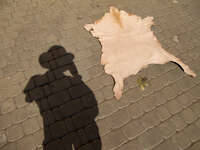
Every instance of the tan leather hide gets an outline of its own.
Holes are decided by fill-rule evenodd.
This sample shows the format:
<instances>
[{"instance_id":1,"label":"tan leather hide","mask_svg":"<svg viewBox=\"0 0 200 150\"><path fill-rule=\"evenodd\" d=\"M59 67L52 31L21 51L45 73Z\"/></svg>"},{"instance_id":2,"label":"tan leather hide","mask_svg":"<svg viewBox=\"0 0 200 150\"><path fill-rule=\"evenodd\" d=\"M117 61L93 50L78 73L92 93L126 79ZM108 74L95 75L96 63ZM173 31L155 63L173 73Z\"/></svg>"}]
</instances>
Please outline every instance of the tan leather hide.
<instances>
[{"instance_id":1,"label":"tan leather hide","mask_svg":"<svg viewBox=\"0 0 200 150\"><path fill-rule=\"evenodd\" d=\"M101 43L102 47L102 51L101 64L106 66L104 68L106 73L112 75L115 81L115 84L113 89L115 97L118 99L122 96L123 82L124 79L133 74L137 74L142 68L146 67L150 64L164 64L170 61L178 63L183 69L186 73L194 77L196 76L194 72L185 64L179 59L174 56L163 49L161 45L151 30L151 26L154 24L153 17L147 17L143 19L138 16L130 14L122 10L119 11L116 7L110 7L110 12L105 14L100 20L98 20L93 24L86 24L84 28L91 32L93 36L98 38Z\"/></svg>"}]
</instances>

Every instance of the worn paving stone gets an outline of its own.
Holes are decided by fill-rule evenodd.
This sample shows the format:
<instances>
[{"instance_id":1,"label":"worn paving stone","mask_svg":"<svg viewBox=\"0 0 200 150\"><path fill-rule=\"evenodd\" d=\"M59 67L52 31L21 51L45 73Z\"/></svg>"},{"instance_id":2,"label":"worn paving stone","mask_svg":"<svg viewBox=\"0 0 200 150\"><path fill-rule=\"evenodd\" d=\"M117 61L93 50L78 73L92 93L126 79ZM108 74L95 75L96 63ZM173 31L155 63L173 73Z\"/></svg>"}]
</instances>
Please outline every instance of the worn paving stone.
<instances>
[{"instance_id":1,"label":"worn paving stone","mask_svg":"<svg viewBox=\"0 0 200 150\"><path fill-rule=\"evenodd\" d=\"M0 148L7 144L7 137L5 131L0 131Z\"/></svg>"},{"instance_id":2,"label":"worn paving stone","mask_svg":"<svg viewBox=\"0 0 200 150\"><path fill-rule=\"evenodd\" d=\"M122 143L127 141L127 139L125 135L124 134L120 128L119 130L115 130L106 135L102 138L102 143L103 145L102 150L105 150L114 148L119 145L122 144Z\"/></svg>"},{"instance_id":3,"label":"worn paving stone","mask_svg":"<svg viewBox=\"0 0 200 150\"><path fill-rule=\"evenodd\" d=\"M32 118L25 120L22 124L24 132L26 135L31 134L35 132L40 129L38 121L36 117L35 117L33 118Z\"/></svg>"},{"instance_id":4,"label":"worn paving stone","mask_svg":"<svg viewBox=\"0 0 200 150\"><path fill-rule=\"evenodd\" d=\"M128 106L127 108L131 117L134 119L138 118L144 114L144 112L140 103L139 101L138 103L134 103Z\"/></svg>"},{"instance_id":5,"label":"worn paving stone","mask_svg":"<svg viewBox=\"0 0 200 150\"><path fill-rule=\"evenodd\" d=\"M200 136L199 131L200 131L198 127L194 124L192 124L190 125L183 130L185 131L183 131L187 137L192 141L190 142L195 142L200 139Z\"/></svg>"},{"instance_id":6,"label":"worn paving stone","mask_svg":"<svg viewBox=\"0 0 200 150\"><path fill-rule=\"evenodd\" d=\"M164 122L159 125L159 127L161 134L163 138L167 139L172 136L172 135L176 133L176 129L174 123L170 120L168 120Z\"/></svg>"},{"instance_id":7,"label":"worn paving stone","mask_svg":"<svg viewBox=\"0 0 200 150\"><path fill-rule=\"evenodd\" d=\"M146 130L147 129L151 128L159 124L160 122L160 121L156 112L157 111L152 111L150 112L145 114L141 119L142 123Z\"/></svg>"},{"instance_id":8,"label":"worn paving stone","mask_svg":"<svg viewBox=\"0 0 200 150\"><path fill-rule=\"evenodd\" d=\"M130 149L139 150L144 148L143 145L140 144L138 140L139 139L134 139L136 140L132 140L127 143L124 144L118 148L116 149L119 150L130 150L128 149L132 150Z\"/></svg>"},{"instance_id":9,"label":"worn paving stone","mask_svg":"<svg viewBox=\"0 0 200 150\"><path fill-rule=\"evenodd\" d=\"M126 136L130 139L132 139L138 136L144 132L145 132L145 129L140 120L133 120L131 121L122 128L123 131Z\"/></svg>"},{"instance_id":10,"label":"worn paving stone","mask_svg":"<svg viewBox=\"0 0 200 150\"><path fill-rule=\"evenodd\" d=\"M0 130L5 129L12 125L12 121L11 117L12 117L10 113L9 114L1 115L0 116L0 123L1 121L0 126Z\"/></svg>"},{"instance_id":11,"label":"worn paving stone","mask_svg":"<svg viewBox=\"0 0 200 150\"><path fill-rule=\"evenodd\" d=\"M28 118L27 111L25 107L19 109L15 109L17 110L13 112L11 114L11 119L13 124L17 124L22 122Z\"/></svg>"},{"instance_id":12,"label":"worn paving stone","mask_svg":"<svg viewBox=\"0 0 200 150\"><path fill-rule=\"evenodd\" d=\"M106 101L99 105L99 113L98 118L103 118L110 115L115 112L116 112L118 108L116 106L116 100L115 99L111 99L111 100Z\"/></svg>"},{"instance_id":13,"label":"worn paving stone","mask_svg":"<svg viewBox=\"0 0 200 150\"><path fill-rule=\"evenodd\" d=\"M154 109L156 106L154 95L150 95L145 97L139 101L141 105L142 106L144 111L147 112L148 112Z\"/></svg>"},{"instance_id":14,"label":"worn paving stone","mask_svg":"<svg viewBox=\"0 0 200 150\"><path fill-rule=\"evenodd\" d=\"M25 95L24 94L20 94L15 97L14 98L15 103L17 108L20 108L26 106L27 104L25 100Z\"/></svg>"},{"instance_id":15,"label":"worn paving stone","mask_svg":"<svg viewBox=\"0 0 200 150\"><path fill-rule=\"evenodd\" d=\"M200 144L199 140L198 142L194 143L191 147L188 148L188 150L199 150Z\"/></svg>"},{"instance_id":16,"label":"worn paving stone","mask_svg":"<svg viewBox=\"0 0 200 150\"><path fill-rule=\"evenodd\" d=\"M25 149L29 150L27 149L32 150L36 148L36 146L35 142L32 136L26 136L17 141L17 150Z\"/></svg>"},{"instance_id":17,"label":"worn paving stone","mask_svg":"<svg viewBox=\"0 0 200 150\"><path fill-rule=\"evenodd\" d=\"M16 143L10 143L5 146L0 149L2 150L17 150L17 148Z\"/></svg>"},{"instance_id":18,"label":"worn paving stone","mask_svg":"<svg viewBox=\"0 0 200 150\"><path fill-rule=\"evenodd\" d=\"M120 110L114 113L107 118L108 121L111 122L111 125L113 129L122 127L123 125L127 123L127 122L131 120L131 118L127 109L123 109L121 110Z\"/></svg>"},{"instance_id":19,"label":"worn paving stone","mask_svg":"<svg viewBox=\"0 0 200 150\"><path fill-rule=\"evenodd\" d=\"M0 108L1 110L1 114L5 114L13 111L17 108L16 107L13 99L8 99L2 103L1 104Z\"/></svg>"},{"instance_id":20,"label":"worn paving stone","mask_svg":"<svg viewBox=\"0 0 200 150\"><path fill-rule=\"evenodd\" d=\"M197 119L197 117L193 111L189 108L188 108L184 110L180 113L180 115L186 123L190 124Z\"/></svg>"},{"instance_id":21,"label":"worn paving stone","mask_svg":"<svg viewBox=\"0 0 200 150\"><path fill-rule=\"evenodd\" d=\"M12 126L7 129L6 132L8 140L8 142L12 142L16 141L24 136L24 132L21 124L17 124L17 125Z\"/></svg>"},{"instance_id":22,"label":"worn paving stone","mask_svg":"<svg viewBox=\"0 0 200 150\"><path fill-rule=\"evenodd\" d=\"M153 128L142 134L139 138L139 142L143 145L144 149L151 149L156 146L160 144L163 140L161 133L159 129L160 128L154 127L156 128Z\"/></svg>"},{"instance_id":23,"label":"worn paving stone","mask_svg":"<svg viewBox=\"0 0 200 150\"><path fill-rule=\"evenodd\" d=\"M160 121L164 121L170 117L171 117L171 114L170 114L165 106L161 106L157 108L156 111L158 116L160 120Z\"/></svg>"},{"instance_id":24,"label":"worn paving stone","mask_svg":"<svg viewBox=\"0 0 200 150\"><path fill-rule=\"evenodd\" d=\"M189 138L182 132L180 132L176 134L172 137L173 142L176 143L177 143L180 148L180 149L184 149L188 148L191 144L191 142Z\"/></svg>"},{"instance_id":25,"label":"worn paving stone","mask_svg":"<svg viewBox=\"0 0 200 150\"><path fill-rule=\"evenodd\" d=\"M179 145L175 145L177 144L175 143L170 139L168 139L162 143L152 150L170 150L168 149L173 150L179 150L181 149L177 146Z\"/></svg>"},{"instance_id":26,"label":"worn paving stone","mask_svg":"<svg viewBox=\"0 0 200 150\"><path fill-rule=\"evenodd\" d=\"M172 99L174 100L169 101L166 105L167 108L170 113L174 115L175 114L179 112L183 109L181 105L179 105L181 104L177 102L176 99Z\"/></svg>"},{"instance_id":27,"label":"worn paving stone","mask_svg":"<svg viewBox=\"0 0 200 150\"><path fill-rule=\"evenodd\" d=\"M170 119L174 124L177 131L181 131L183 129L187 126L187 123L182 119L184 118L180 117L180 114L177 114L175 115Z\"/></svg>"}]
</instances>

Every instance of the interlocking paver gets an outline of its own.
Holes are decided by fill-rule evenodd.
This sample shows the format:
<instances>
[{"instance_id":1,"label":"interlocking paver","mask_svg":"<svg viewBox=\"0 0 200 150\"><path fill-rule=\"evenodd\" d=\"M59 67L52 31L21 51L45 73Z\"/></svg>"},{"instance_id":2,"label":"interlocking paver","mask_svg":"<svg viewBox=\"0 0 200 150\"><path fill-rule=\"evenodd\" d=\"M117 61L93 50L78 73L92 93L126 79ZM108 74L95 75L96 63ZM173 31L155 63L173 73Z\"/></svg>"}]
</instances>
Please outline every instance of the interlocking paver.
<instances>
[{"instance_id":1,"label":"interlocking paver","mask_svg":"<svg viewBox=\"0 0 200 150\"><path fill-rule=\"evenodd\" d=\"M172 141L173 140L175 144L176 142L181 149L185 149L189 147L191 144L190 139L182 132L180 132L178 133L172 137Z\"/></svg>"},{"instance_id":2,"label":"interlocking paver","mask_svg":"<svg viewBox=\"0 0 200 150\"><path fill-rule=\"evenodd\" d=\"M183 109L180 103L178 103L176 99L174 99L172 100L167 103L166 102L166 106L169 112L174 115L175 114L179 112Z\"/></svg>"},{"instance_id":3,"label":"interlocking paver","mask_svg":"<svg viewBox=\"0 0 200 150\"><path fill-rule=\"evenodd\" d=\"M13 98L12 100L11 98L6 100L2 103L1 104L0 108L1 110L1 114L4 114L14 111L16 108Z\"/></svg>"},{"instance_id":4,"label":"interlocking paver","mask_svg":"<svg viewBox=\"0 0 200 150\"><path fill-rule=\"evenodd\" d=\"M26 136L17 141L17 150L25 149L29 150L27 149L32 150L36 148L36 145L33 137L31 136Z\"/></svg>"},{"instance_id":5,"label":"interlocking paver","mask_svg":"<svg viewBox=\"0 0 200 150\"><path fill-rule=\"evenodd\" d=\"M11 126L12 123L11 114L9 113L10 114L0 115L0 123L1 121L0 126L0 131L1 129L5 129L10 126Z\"/></svg>"},{"instance_id":6,"label":"interlocking paver","mask_svg":"<svg viewBox=\"0 0 200 150\"><path fill-rule=\"evenodd\" d=\"M163 136L163 138L167 139L173 135L174 133L175 135L176 129L174 123L171 121L166 121L162 123L159 125L159 127L160 131L162 136Z\"/></svg>"},{"instance_id":7,"label":"interlocking paver","mask_svg":"<svg viewBox=\"0 0 200 150\"><path fill-rule=\"evenodd\" d=\"M143 145L139 144L139 143L138 139L134 139L136 140L132 140L127 143L123 144L122 146L117 149L118 150L130 150L128 149L132 150L130 149L139 150L144 148Z\"/></svg>"},{"instance_id":8,"label":"interlocking paver","mask_svg":"<svg viewBox=\"0 0 200 150\"><path fill-rule=\"evenodd\" d=\"M121 110L120 110L114 113L108 117L108 121L111 122L111 125L113 129L115 128L119 128L125 124L129 121L130 121L131 117L129 114L128 110L127 109L123 109Z\"/></svg>"},{"instance_id":9,"label":"interlocking paver","mask_svg":"<svg viewBox=\"0 0 200 150\"><path fill-rule=\"evenodd\" d=\"M134 103L128 106L128 108L127 108L131 117L134 119L135 119L143 115L144 113L144 111L143 110L140 102L136 103Z\"/></svg>"},{"instance_id":10,"label":"interlocking paver","mask_svg":"<svg viewBox=\"0 0 200 150\"><path fill-rule=\"evenodd\" d=\"M179 145L175 145L177 144L175 143L170 139L167 139L167 140L163 142L163 143L159 145L154 149L152 150L170 150L168 149L173 150L179 150L181 149L177 146Z\"/></svg>"},{"instance_id":11,"label":"interlocking paver","mask_svg":"<svg viewBox=\"0 0 200 150\"><path fill-rule=\"evenodd\" d=\"M159 129L160 128L154 127L156 128L153 128L142 134L139 138L139 142L143 145L144 149L151 149L156 146L160 144L163 140L161 133Z\"/></svg>"},{"instance_id":12,"label":"interlocking paver","mask_svg":"<svg viewBox=\"0 0 200 150\"><path fill-rule=\"evenodd\" d=\"M141 119L143 126L144 124L145 129L148 129L153 127L159 124L160 122L159 118L156 112L157 111L152 111L150 112L145 114Z\"/></svg>"},{"instance_id":13,"label":"interlocking paver","mask_svg":"<svg viewBox=\"0 0 200 150\"><path fill-rule=\"evenodd\" d=\"M180 115L186 123L190 124L197 119L197 117L193 111L189 108L188 108L184 110L180 113Z\"/></svg>"},{"instance_id":14,"label":"interlocking paver","mask_svg":"<svg viewBox=\"0 0 200 150\"><path fill-rule=\"evenodd\" d=\"M160 121L164 121L170 117L171 117L171 115L168 111L165 106L161 106L157 108L156 111L158 116L160 120Z\"/></svg>"},{"instance_id":15,"label":"interlocking paver","mask_svg":"<svg viewBox=\"0 0 200 150\"><path fill-rule=\"evenodd\" d=\"M140 120L133 120L131 121L122 128L123 131L126 136L130 139L132 139L138 136L144 132L145 132L145 129Z\"/></svg>"},{"instance_id":16,"label":"interlocking paver","mask_svg":"<svg viewBox=\"0 0 200 150\"><path fill-rule=\"evenodd\" d=\"M3 150L17 150L17 148L16 143L10 143L8 144L2 148L0 149Z\"/></svg>"},{"instance_id":17,"label":"interlocking paver","mask_svg":"<svg viewBox=\"0 0 200 150\"><path fill-rule=\"evenodd\" d=\"M115 130L108 134L102 137L102 143L103 145L102 150L105 150L114 148L119 145L127 141L128 140L120 128L119 130Z\"/></svg>"},{"instance_id":18,"label":"interlocking paver","mask_svg":"<svg viewBox=\"0 0 200 150\"><path fill-rule=\"evenodd\" d=\"M99 105L99 114L98 118L103 118L110 115L115 112L116 112L118 108L117 108L115 99L111 99L111 100L106 101Z\"/></svg>"},{"instance_id":19,"label":"interlocking paver","mask_svg":"<svg viewBox=\"0 0 200 150\"><path fill-rule=\"evenodd\" d=\"M190 142L195 142L200 139L199 129L200 129L200 128L198 128L195 124L192 124L190 125L183 130L185 131L183 131L187 137L192 141Z\"/></svg>"},{"instance_id":20,"label":"interlocking paver","mask_svg":"<svg viewBox=\"0 0 200 150\"><path fill-rule=\"evenodd\" d=\"M187 126L187 124L180 116L180 114L177 114L175 115L170 119L174 124L177 131L179 131L183 129Z\"/></svg>"},{"instance_id":21,"label":"interlocking paver","mask_svg":"<svg viewBox=\"0 0 200 150\"><path fill-rule=\"evenodd\" d=\"M24 132L24 133L28 135L29 134L36 132L38 129L39 131L40 126L39 128L39 124L38 121L36 117L32 118L25 120L22 124Z\"/></svg>"},{"instance_id":22,"label":"interlocking paver","mask_svg":"<svg viewBox=\"0 0 200 150\"><path fill-rule=\"evenodd\" d=\"M7 137L5 131L0 131L0 148L7 144Z\"/></svg>"},{"instance_id":23,"label":"interlocking paver","mask_svg":"<svg viewBox=\"0 0 200 150\"><path fill-rule=\"evenodd\" d=\"M17 124L17 125L12 126L8 128L7 128L6 132L8 140L8 142L12 142L16 141L24 136L24 132L21 124Z\"/></svg>"},{"instance_id":24,"label":"interlocking paver","mask_svg":"<svg viewBox=\"0 0 200 150\"><path fill-rule=\"evenodd\" d=\"M21 122L25 121L28 117L26 107L23 107L19 109L15 109L17 110L11 113L11 119L13 124L21 123Z\"/></svg>"}]
</instances>

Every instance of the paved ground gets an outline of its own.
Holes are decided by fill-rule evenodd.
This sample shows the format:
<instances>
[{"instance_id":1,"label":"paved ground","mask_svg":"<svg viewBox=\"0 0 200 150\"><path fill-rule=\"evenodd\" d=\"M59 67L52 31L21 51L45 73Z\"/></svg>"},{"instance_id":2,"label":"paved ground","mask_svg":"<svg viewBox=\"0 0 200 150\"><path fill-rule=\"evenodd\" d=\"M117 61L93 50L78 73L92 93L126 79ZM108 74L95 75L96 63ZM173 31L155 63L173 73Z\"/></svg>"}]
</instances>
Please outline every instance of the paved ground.
<instances>
[{"instance_id":1,"label":"paved ground","mask_svg":"<svg viewBox=\"0 0 200 150\"><path fill-rule=\"evenodd\" d=\"M136 0L133 1L125 0L38 0L1 0L0 3L0 150L43 150L42 143L44 138L43 123L43 117L40 113L41 110L35 102L27 103L23 91L32 77L39 74L44 74L48 70L41 67L38 61L39 56L43 53L48 51L50 47L57 45L61 46L74 55L74 62L84 82L93 92L96 98L98 105L98 114L95 120L99 129L99 133L102 144L102 150L173 150L200 150L200 50L200 2L197 0ZM140 72L140 75L148 77L150 84L143 93L139 88L136 81L137 77L133 76L129 77L125 82L125 88L123 97L120 101L116 101L113 97L112 89L113 83L112 78L104 73L103 68L100 64L101 47L98 41L91 36L88 32L83 29L83 25L94 21L103 15L110 5L112 5L143 17L148 16L154 16L156 25L152 29L162 44L164 48L180 58L192 68L197 73L197 77L193 78L186 76L180 68L174 64L170 63L163 65L152 65L148 68Z\"/></svg>"}]
</instances>

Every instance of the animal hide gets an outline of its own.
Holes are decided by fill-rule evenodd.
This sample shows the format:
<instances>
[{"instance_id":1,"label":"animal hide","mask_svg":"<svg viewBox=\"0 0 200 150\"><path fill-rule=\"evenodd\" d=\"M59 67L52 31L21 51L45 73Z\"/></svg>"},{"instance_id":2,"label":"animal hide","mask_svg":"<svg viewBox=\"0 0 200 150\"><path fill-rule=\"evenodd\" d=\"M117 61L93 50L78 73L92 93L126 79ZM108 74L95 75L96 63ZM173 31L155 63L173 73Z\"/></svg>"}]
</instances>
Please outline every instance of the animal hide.
<instances>
[{"instance_id":1,"label":"animal hide","mask_svg":"<svg viewBox=\"0 0 200 150\"><path fill-rule=\"evenodd\" d=\"M103 16L100 20L96 20L94 24L86 24L84 28L91 32L93 36L98 38L101 43L102 47L102 51L101 64L106 66L104 68L106 73L112 75L115 81L115 84L113 89L116 99L120 99L122 95L123 84L123 80L129 76L133 74L137 74L141 69L146 67L150 64L164 64L170 61L175 62L181 66L186 73L194 77L196 76L194 72L185 64L178 58L177 58L163 49L161 45L151 30L151 26L154 24L153 17L147 17L143 19L138 16L130 14L122 10L119 11L116 7L110 7L110 11Z\"/></svg>"}]
</instances>

